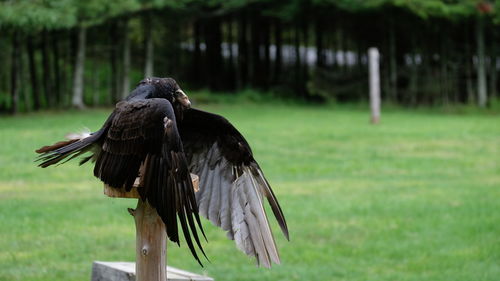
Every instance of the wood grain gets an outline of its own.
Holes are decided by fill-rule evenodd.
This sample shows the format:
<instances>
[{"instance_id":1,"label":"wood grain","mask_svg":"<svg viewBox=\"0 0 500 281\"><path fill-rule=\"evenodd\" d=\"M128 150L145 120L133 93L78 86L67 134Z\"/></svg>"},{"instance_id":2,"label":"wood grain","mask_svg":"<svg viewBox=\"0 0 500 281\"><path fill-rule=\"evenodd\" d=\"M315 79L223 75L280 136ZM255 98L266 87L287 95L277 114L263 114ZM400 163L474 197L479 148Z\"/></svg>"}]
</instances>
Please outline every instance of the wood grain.
<instances>
[{"instance_id":1,"label":"wood grain","mask_svg":"<svg viewBox=\"0 0 500 281\"><path fill-rule=\"evenodd\" d=\"M129 210L130 214L134 216L136 228L136 261L135 265L136 281L161 281L166 280L166 253L167 237L164 223L158 215L156 211L149 203L139 199L135 210ZM124 188L119 189L104 185L104 194L110 197L117 198L140 198L138 190L142 185L141 177L137 177L133 187L128 193ZM199 176L191 174L193 186L196 193L199 189Z\"/></svg>"},{"instance_id":2,"label":"wood grain","mask_svg":"<svg viewBox=\"0 0 500 281\"><path fill-rule=\"evenodd\" d=\"M161 220L156 211L149 203L139 199L137 207L134 213L134 216L136 228L136 281L153 281L166 280L166 273L165 269L166 261L166 245L167 245L165 225Z\"/></svg>"}]
</instances>

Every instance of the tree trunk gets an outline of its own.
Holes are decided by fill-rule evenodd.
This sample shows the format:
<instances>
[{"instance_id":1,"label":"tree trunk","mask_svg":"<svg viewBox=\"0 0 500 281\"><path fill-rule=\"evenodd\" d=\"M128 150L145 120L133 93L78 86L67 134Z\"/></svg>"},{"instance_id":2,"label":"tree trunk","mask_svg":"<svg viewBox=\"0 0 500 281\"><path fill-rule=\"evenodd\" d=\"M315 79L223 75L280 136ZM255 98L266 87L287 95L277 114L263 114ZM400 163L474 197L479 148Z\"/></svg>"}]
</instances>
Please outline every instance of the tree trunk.
<instances>
[{"instance_id":1,"label":"tree trunk","mask_svg":"<svg viewBox=\"0 0 500 281\"><path fill-rule=\"evenodd\" d=\"M346 30L342 33L344 37L343 40L343 51L342 56L343 54L344 67L344 71L347 73L351 71L349 63L348 54L350 50L349 41L347 37L346 39L346 35L350 31Z\"/></svg>"},{"instance_id":2,"label":"tree trunk","mask_svg":"<svg viewBox=\"0 0 500 281\"><path fill-rule=\"evenodd\" d=\"M221 79L223 66L222 65L222 56L221 51L222 35L220 25L220 18L216 17L212 17L207 20L204 31L206 44L206 49L209 83L208 83L211 90L220 90L223 85Z\"/></svg>"},{"instance_id":3,"label":"tree trunk","mask_svg":"<svg viewBox=\"0 0 500 281\"><path fill-rule=\"evenodd\" d=\"M473 88L472 75L472 58L473 56L470 45L470 35L469 37L470 31L468 25L466 29L465 27L465 74L466 90L467 98L466 96L467 103L472 104L475 102L475 97Z\"/></svg>"},{"instance_id":4,"label":"tree trunk","mask_svg":"<svg viewBox=\"0 0 500 281\"><path fill-rule=\"evenodd\" d=\"M28 83L25 82L29 80L27 77L28 77L28 73L26 73L25 68L25 63L24 54L23 50L22 45L23 42L19 42L19 47L19 96L23 98L23 103L22 110L26 112L30 111L32 108L32 100L28 91ZM20 41L24 41L26 40L24 36L23 37Z\"/></svg>"},{"instance_id":5,"label":"tree trunk","mask_svg":"<svg viewBox=\"0 0 500 281\"><path fill-rule=\"evenodd\" d=\"M238 64L239 68L238 73L238 89L244 88L247 84L248 74L248 54L247 31L247 21L245 11L242 11L240 17L238 29Z\"/></svg>"},{"instance_id":6,"label":"tree trunk","mask_svg":"<svg viewBox=\"0 0 500 281\"><path fill-rule=\"evenodd\" d=\"M10 88L11 96L11 106L10 111L12 115L17 114L18 110L19 90L19 84L20 52L20 42L19 33L15 30L12 39L12 51L11 56L12 54L11 65L11 90Z\"/></svg>"},{"instance_id":7,"label":"tree trunk","mask_svg":"<svg viewBox=\"0 0 500 281\"><path fill-rule=\"evenodd\" d=\"M163 24L167 26L166 30L169 35L169 45L165 46L163 54L168 58L167 67L164 71L170 75L177 76L177 73L180 73L180 69L182 68L181 59L180 41L181 43L183 39L181 21L177 20L172 17L164 17Z\"/></svg>"},{"instance_id":8,"label":"tree trunk","mask_svg":"<svg viewBox=\"0 0 500 281\"><path fill-rule=\"evenodd\" d=\"M319 16L316 20L315 25L315 29L316 49L316 66L317 68L321 68L325 66L324 55L324 44L323 35L324 33L323 22Z\"/></svg>"},{"instance_id":9,"label":"tree trunk","mask_svg":"<svg viewBox=\"0 0 500 281\"><path fill-rule=\"evenodd\" d=\"M497 54L498 49L496 43L492 43L490 49L490 87L489 85L490 91L489 89L490 95L490 100L496 99L497 93ZM496 33L496 29L492 30L493 34L493 42L496 42L497 38Z\"/></svg>"},{"instance_id":10,"label":"tree trunk","mask_svg":"<svg viewBox=\"0 0 500 281\"><path fill-rule=\"evenodd\" d=\"M441 78L439 82L440 83L441 93L442 103L446 105L449 104L449 84L448 61L448 55L447 51L448 45L448 41L444 35L441 39L441 43L440 62L441 69L440 74ZM446 30L445 33L446 35Z\"/></svg>"},{"instance_id":11,"label":"tree trunk","mask_svg":"<svg viewBox=\"0 0 500 281\"><path fill-rule=\"evenodd\" d=\"M336 52L334 52L335 61L334 66L336 66L338 70L339 69L345 70L345 62L341 65L340 59L344 57L340 56L345 51L343 41L342 30L343 29L339 26L338 25L335 31L335 36L334 45L336 45ZM337 57L337 52L339 55L339 57Z\"/></svg>"},{"instance_id":12,"label":"tree trunk","mask_svg":"<svg viewBox=\"0 0 500 281\"><path fill-rule=\"evenodd\" d=\"M48 32L45 30L43 30L42 35L42 54L43 76L43 84L44 88L45 96L49 105L49 107L53 107L55 104L55 99L54 94L52 90L52 81L50 65L50 61L48 48Z\"/></svg>"},{"instance_id":13,"label":"tree trunk","mask_svg":"<svg viewBox=\"0 0 500 281\"><path fill-rule=\"evenodd\" d=\"M234 42L233 33L233 28L232 19L233 18L229 17L227 19L227 43L228 57L230 68L231 70L234 62L234 54L233 49L232 47Z\"/></svg>"},{"instance_id":14,"label":"tree trunk","mask_svg":"<svg viewBox=\"0 0 500 281\"><path fill-rule=\"evenodd\" d=\"M413 53L411 55L410 78L409 83L410 103L412 106L416 106L418 101L418 67L416 57L418 53L415 48Z\"/></svg>"},{"instance_id":15,"label":"tree trunk","mask_svg":"<svg viewBox=\"0 0 500 281\"><path fill-rule=\"evenodd\" d=\"M144 32L145 40L144 44L145 48L145 55L144 76L147 77L152 77L154 68L154 47L153 40L152 13L148 12L143 16Z\"/></svg>"},{"instance_id":16,"label":"tree trunk","mask_svg":"<svg viewBox=\"0 0 500 281\"><path fill-rule=\"evenodd\" d=\"M301 94L303 97L308 98L307 85L309 77L308 53L309 39L309 32L308 19L306 18L302 23L303 44L304 48L303 55L303 63L301 77L301 85L300 83Z\"/></svg>"},{"instance_id":17,"label":"tree trunk","mask_svg":"<svg viewBox=\"0 0 500 281\"><path fill-rule=\"evenodd\" d=\"M497 58L496 56L492 57L491 57L490 74L490 87L489 85L490 91L489 89L490 95L490 100L496 99L497 95L497 86L498 76L498 72L496 68Z\"/></svg>"},{"instance_id":18,"label":"tree trunk","mask_svg":"<svg viewBox=\"0 0 500 281\"><path fill-rule=\"evenodd\" d=\"M477 42L477 53L478 57L477 70L478 79L477 83L478 97L478 105L481 107L486 107L487 103L487 96L486 79L485 58L484 35L483 21L484 21L483 17L479 16L477 20L476 30Z\"/></svg>"},{"instance_id":19,"label":"tree trunk","mask_svg":"<svg viewBox=\"0 0 500 281\"><path fill-rule=\"evenodd\" d=\"M390 99L392 102L396 102L397 98L397 68L396 39L394 23L392 20L391 23L389 34L389 49L390 71Z\"/></svg>"},{"instance_id":20,"label":"tree trunk","mask_svg":"<svg viewBox=\"0 0 500 281\"><path fill-rule=\"evenodd\" d=\"M300 30L299 25L295 26L294 42L295 58L295 80L294 84L296 93L300 96L302 95L301 86L301 63L300 42Z\"/></svg>"},{"instance_id":21,"label":"tree trunk","mask_svg":"<svg viewBox=\"0 0 500 281\"><path fill-rule=\"evenodd\" d=\"M61 100L61 79L59 62L60 58L59 53L59 46L58 35L54 30L52 33L51 31L52 45L52 57L54 73L54 95L56 103L56 104L60 104Z\"/></svg>"},{"instance_id":22,"label":"tree trunk","mask_svg":"<svg viewBox=\"0 0 500 281\"><path fill-rule=\"evenodd\" d=\"M498 89L497 85L498 81L498 70L496 69L497 57L495 57L491 59L495 60L491 63L496 63L490 67L495 68L491 70L490 87L490 100L498 99L497 98L498 94L497 93Z\"/></svg>"},{"instance_id":23,"label":"tree trunk","mask_svg":"<svg viewBox=\"0 0 500 281\"><path fill-rule=\"evenodd\" d=\"M264 51L264 59L263 68L261 72L262 80L262 85L265 91L266 90L267 90L269 86L269 74L271 73L270 66L271 66L270 59L270 44L271 46L270 37L270 21L267 17L262 19L263 22L262 33L261 32Z\"/></svg>"},{"instance_id":24,"label":"tree trunk","mask_svg":"<svg viewBox=\"0 0 500 281\"><path fill-rule=\"evenodd\" d=\"M262 76L263 74L261 70L261 65L260 46L261 44L260 39L261 27L260 22L260 18L256 11L251 13L252 17L251 22L251 59L250 61L252 65L251 70L251 75L252 79L251 80L253 85L258 87L262 86Z\"/></svg>"},{"instance_id":25,"label":"tree trunk","mask_svg":"<svg viewBox=\"0 0 500 281\"><path fill-rule=\"evenodd\" d=\"M274 35L275 41L275 49L276 47L274 66L274 83L278 83L281 79L282 59L282 26L281 22L278 18L275 22L275 37Z\"/></svg>"},{"instance_id":26,"label":"tree trunk","mask_svg":"<svg viewBox=\"0 0 500 281\"><path fill-rule=\"evenodd\" d=\"M68 93L68 80L71 76L66 73L67 69L68 55L67 41L68 43L67 36L67 30L59 32L59 59L60 57L59 66L59 82L58 80L60 95L60 106L66 107L67 103Z\"/></svg>"},{"instance_id":27,"label":"tree trunk","mask_svg":"<svg viewBox=\"0 0 500 281\"><path fill-rule=\"evenodd\" d=\"M201 32L202 34L201 28L201 24L200 19L196 20L195 20L193 28L194 38L193 64L192 69L193 76L195 83L195 85L199 86L203 84L202 77L201 72L200 74L200 69L202 69L202 57L200 43L201 45Z\"/></svg>"},{"instance_id":28,"label":"tree trunk","mask_svg":"<svg viewBox=\"0 0 500 281\"><path fill-rule=\"evenodd\" d=\"M85 107L83 102L84 72L85 58L86 36L86 28L80 25L77 30L78 34L77 47L77 51L74 72L73 83L72 106L81 109Z\"/></svg>"},{"instance_id":29,"label":"tree trunk","mask_svg":"<svg viewBox=\"0 0 500 281\"><path fill-rule=\"evenodd\" d=\"M100 89L101 89L99 81L100 73L100 69L97 62L93 61L91 65L92 72L91 73L92 94L92 106L96 107L97 106L99 105L100 97Z\"/></svg>"},{"instance_id":30,"label":"tree trunk","mask_svg":"<svg viewBox=\"0 0 500 281\"><path fill-rule=\"evenodd\" d=\"M331 32L328 28L327 32L324 45L327 50L328 48L328 56L326 56L326 65L330 65L330 66L334 67L336 63L336 53L337 47L335 43L335 32Z\"/></svg>"},{"instance_id":31,"label":"tree trunk","mask_svg":"<svg viewBox=\"0 0 500 281\"><path fill-rule=\"evenodd\" d=\"M425 103L430 105L434 103L434 97L436 94L435 90L435 86L436 82L434 80L437 75L434 68L434 52L432 47L426 44L425 49L425 58L422 65L425 76L427 80L427 83L422 83L423 88L422 89L422 95L421 102Z\"/></svg>"},{"instance_id":32,"label":"tree trunk","mask_svg":"<svg viewBox=\"0 0 500 281\"><path fill-rule=\"evenodd\" d=\"M237 70L235 70L235 63L234 59L235 55L233 49L234 42L233 29L233 18L228 16L227 21L227 45L229 58L228 59L229 63L228 63L226 72L229 76L225 79L227 80L226 82L228 86L228 89L233 90L236 88L237 72Z\"/></svg>"},{"instance_id":33,"label":"tree trunk","mask_svg":"<svg viewBox=\"0 0 500 281\"><path fill-rule=\"evenodd\" d=\"M41 106L40 90L39 89L37 73L35 59L35 48L33 42L33 36L28 36L27 40L28 62L30 74L31 86L33 100L34 110L39 110Z\"/></svg>"},{"instance_id":34,"label":"tree trunk","mask_svg":"<svg viewBox=\"0 0 500 281\"><path fill-rule=\"evenodd\" d=\"M74 58L72 55L71 43L71 39L73 32L68 30L64 32L64 38L65 38L63 46L62 56L63 58L61 75L62 85L61 89L62 93L62 101L64 106L69 106L72 96L71 97L73 66L74 66L73 62Z\"/></svg>"},{"instance_id":35,"label":"tree trunk","mask_svg":"<svg viewBox=\"0 0 500 281\"><path fill-rule=\"evenodd\" d=\"M109 60L111 72L110 75L110 94L112 103L116 103L120 99L118 73L119 69L118 64L118 56L117 42L119 42L118 32L118 26L115 20L110 24L109 29L109 40L110 38L109 45L110 46L109 53Z\"/></svg>"},{"instance_id":36,"label":"tree trunk","mask_svg":"<svg viewBox=\"0 0 500 281\"><path fill-rule=\"evenodd\" d=\"M123 66L122 77L121 98L125 98L129 95L130 91L130 76L129 78L130 70L131 59L130 56L130 40L128 32L129 26L129 20L125 19L123 26Z\"/></svg>"}]
</instances>

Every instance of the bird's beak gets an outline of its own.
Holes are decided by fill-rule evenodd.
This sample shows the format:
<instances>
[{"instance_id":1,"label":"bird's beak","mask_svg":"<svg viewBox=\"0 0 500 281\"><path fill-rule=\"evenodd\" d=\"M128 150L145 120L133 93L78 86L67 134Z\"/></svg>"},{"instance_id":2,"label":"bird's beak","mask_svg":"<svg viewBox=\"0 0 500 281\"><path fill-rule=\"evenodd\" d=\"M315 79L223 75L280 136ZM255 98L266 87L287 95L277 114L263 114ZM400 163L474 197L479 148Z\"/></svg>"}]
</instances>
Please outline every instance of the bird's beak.
<instances>
[{"instance_id":1,"label":"bird's beak","mask_svg":"<svg viewBox=\"0 0 500 281\"><path fill-rule=\"evenodd\" d=\"M174 96L177 101L182 105L187 108L190 108L191 104L191 103L187 95L180 89L176 91Z\"/></svg>"}]
</instances>

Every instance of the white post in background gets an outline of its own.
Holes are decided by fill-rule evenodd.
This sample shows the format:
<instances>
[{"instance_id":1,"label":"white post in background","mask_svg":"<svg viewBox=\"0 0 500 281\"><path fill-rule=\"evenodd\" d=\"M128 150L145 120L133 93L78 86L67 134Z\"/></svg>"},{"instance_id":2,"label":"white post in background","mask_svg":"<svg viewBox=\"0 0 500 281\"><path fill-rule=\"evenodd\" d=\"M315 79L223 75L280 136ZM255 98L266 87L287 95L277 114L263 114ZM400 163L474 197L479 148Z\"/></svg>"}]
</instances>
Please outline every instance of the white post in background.
<instances>
[{"instance_id":1,"label":"white post in background","mask_svg":"<svg viewBox=\"0 0 500 281\"><path fill-rule=\"evenodd\" d=\"M371 123L375 124L379 123L380 119L380 105L381 101L380 96L380 84L379 61L379 52L377 48L373 47L368 49L369 67L369 88L371 115Z\"/></svg>"}]
</instances>

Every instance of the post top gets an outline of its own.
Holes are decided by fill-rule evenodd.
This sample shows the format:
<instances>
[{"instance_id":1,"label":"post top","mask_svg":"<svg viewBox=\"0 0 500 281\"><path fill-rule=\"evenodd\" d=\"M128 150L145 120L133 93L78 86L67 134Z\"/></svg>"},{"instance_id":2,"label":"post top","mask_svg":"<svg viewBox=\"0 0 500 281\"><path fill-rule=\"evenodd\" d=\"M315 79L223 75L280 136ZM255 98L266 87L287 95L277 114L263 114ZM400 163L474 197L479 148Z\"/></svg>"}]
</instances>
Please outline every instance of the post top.
<instances>
[{"instance_id":1,"label":"post top","mask_svg":"<svg viewBox=\"0 0 500 281\"><path fill-rule=\"evenodd\" d=\"M138 190L139 187L140 189L140 177L138 177L135 182L132 189L131 190L127 192L123 186L121 189L113 188L106 184L104 184L104 194L108 196L108 197L119 198L140 198ZM199 190L199 178L196 174L191 174L190 173L195 193Z\"/></svg>"}]
</instances>

